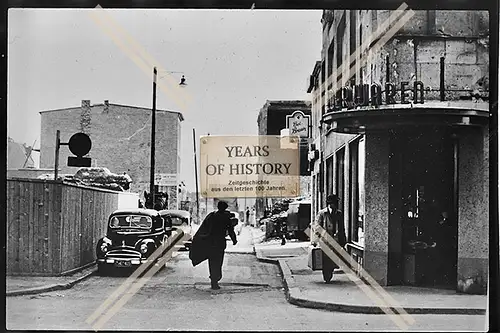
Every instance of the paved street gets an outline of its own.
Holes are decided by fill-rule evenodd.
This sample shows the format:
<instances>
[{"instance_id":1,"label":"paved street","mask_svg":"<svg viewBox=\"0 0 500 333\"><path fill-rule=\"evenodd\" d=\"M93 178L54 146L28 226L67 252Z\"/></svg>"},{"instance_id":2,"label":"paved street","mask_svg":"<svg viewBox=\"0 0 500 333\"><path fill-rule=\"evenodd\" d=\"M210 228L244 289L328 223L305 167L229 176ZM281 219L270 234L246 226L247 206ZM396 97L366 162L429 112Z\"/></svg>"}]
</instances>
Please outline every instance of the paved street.
<instances>
[{"instance_id":1,"label":"paved street","mask_svg":"<svg viewBox=\"0 0 500 333\"><path fill-rule=\"evenodd\" d=\"M220 291L209 290L207 262L193 268L186 252L181 252L164 269L159 272L122 307L101 329L120 330L338 330L392 330L398 328L386 315L349 314L302 308L290 304L286 301L279 271L276 265L260 262L251 254L228 253L225 258L223 278ZM126 280L126 274L106 277L93 276L68 290L51 292L37 295L12 297L7 297L7 328L18 330L55 330L94 329L84 322L110 294ZM483 316L445 315L413 315L417 323L409 329L420 330L484 330Z\"/></svg>"}]
</instances>

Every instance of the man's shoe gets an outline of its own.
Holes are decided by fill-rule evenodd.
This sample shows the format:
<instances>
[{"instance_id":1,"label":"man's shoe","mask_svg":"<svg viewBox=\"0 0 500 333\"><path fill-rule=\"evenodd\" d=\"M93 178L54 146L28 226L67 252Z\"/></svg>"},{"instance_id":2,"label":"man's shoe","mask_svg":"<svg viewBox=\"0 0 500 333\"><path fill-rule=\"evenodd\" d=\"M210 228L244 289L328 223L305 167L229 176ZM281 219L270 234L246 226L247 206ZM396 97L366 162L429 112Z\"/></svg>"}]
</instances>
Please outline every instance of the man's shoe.
<instances>
[{"instance_id":1,"label":"man's shoe","mask_svg":"<svg viewBox=\"0 0 500 333\"><path fill-rule=\"evenodd\" d=\"M211 285L211 289L215 290L219 290L220 288L219 284L217 283L212 283Z\"/></svg>"}]
</instances>

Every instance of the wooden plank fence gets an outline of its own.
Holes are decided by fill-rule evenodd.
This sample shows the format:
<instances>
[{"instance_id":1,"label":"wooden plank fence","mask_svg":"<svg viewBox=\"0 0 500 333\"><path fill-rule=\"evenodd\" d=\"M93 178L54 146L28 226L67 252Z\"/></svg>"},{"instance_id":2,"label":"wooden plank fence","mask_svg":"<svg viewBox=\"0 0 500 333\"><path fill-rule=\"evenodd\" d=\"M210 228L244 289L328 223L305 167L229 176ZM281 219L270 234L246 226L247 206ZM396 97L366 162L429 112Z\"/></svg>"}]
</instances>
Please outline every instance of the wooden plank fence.
<instances>
[{"instance_id":1,"label":"wooden plank fence","mask_svg":"<svg viewBox=\"0 0 500 333\"><path fill-rule=\"evenodd\" d=\"M136 194L124 193L101 189L65 184L60 181L31 179L7 179L7 244L6 269L8 275L60 275L87 265L95 261L95 249L98 239L105 235L107 219L110 213L119 207L119 196Z\"/></svg>"}]
</instances>

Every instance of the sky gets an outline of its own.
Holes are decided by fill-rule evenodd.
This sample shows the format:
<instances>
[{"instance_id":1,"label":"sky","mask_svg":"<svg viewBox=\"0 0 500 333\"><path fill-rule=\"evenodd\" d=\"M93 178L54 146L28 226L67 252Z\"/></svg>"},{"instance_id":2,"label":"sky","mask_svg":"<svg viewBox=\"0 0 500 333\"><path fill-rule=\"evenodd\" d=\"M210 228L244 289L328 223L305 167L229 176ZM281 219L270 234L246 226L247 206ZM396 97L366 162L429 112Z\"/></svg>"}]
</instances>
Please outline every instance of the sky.
<instances>
[{"instance_id":1,"label":"sky","mask_svg":"<svg viewBox=\"0 0 500 333\"><path fill-rule=\"evenodd\" d=\"M267 100L310 100L311 96L306 92L308 80L316 61L321 58L321 11L201 10L122 10L82 9L78 10L10 9L8 13L8 101L7 134L17 142L40 147L40 111L79 106L82 100L89 99L93 105L108 100L112 103L152 108L152 73L139 66L92 17L92 13L105 11L108 23L113 21L145 51L164 70L178 73L159 73L159 84L166 85L169 79L178 82L183 72L187 85L178 93L167 93L159 88L157 92L157 109L183 112L185 120L182 124L181 145L181 178L190 190L194 189L193 127L198 135L257 135L257 118L259 110ZM179 103L179 94L188 96L189 101ZM38 152L33 156L38 162Z\"/></svg>"}]
</instances>

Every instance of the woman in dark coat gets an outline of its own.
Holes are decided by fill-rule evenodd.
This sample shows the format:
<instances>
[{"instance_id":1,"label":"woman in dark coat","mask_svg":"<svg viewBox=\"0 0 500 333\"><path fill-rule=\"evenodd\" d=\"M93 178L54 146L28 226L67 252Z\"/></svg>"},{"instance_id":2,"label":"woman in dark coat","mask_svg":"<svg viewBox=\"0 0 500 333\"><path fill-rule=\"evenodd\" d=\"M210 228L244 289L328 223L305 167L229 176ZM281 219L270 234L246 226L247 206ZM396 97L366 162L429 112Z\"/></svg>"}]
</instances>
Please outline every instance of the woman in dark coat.
<instances>
[{"instance_id":1,"label":"woman in dark coat","mask_svg":"<svg viewBox=\"0 0 500 333\"><path fill-rule=\"evenodd\" d=\"M194 267L208 258L211 284L211 289L220 289L218 282L222 277L222 268L224 253L226 246L226 236L228 233L234 245L236 245L237 241L232 222L232 214L226 210L229 205L221 200L218 204L218 211L210 213L205 219L193 238L189 256Z\"/></svg>"}]
</instances>

